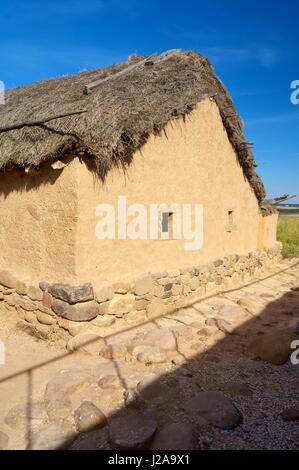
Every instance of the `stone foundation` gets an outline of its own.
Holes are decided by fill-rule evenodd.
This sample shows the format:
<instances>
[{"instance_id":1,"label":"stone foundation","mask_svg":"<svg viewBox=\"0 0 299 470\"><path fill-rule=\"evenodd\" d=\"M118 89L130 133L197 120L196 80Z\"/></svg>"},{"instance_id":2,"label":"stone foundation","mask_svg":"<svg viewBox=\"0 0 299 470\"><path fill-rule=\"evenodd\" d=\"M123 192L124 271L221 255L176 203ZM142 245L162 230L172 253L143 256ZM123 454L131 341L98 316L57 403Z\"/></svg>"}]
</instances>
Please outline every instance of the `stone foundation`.
<instances>
[{"instance_id":1,"label":"stone foundation","mask_svg":"<svg viewBox=\"0 0 299 470\"><path fill-rule=\"evenodd\" d=\"M50 284L46 282L40 282L39 286L32 286L28 282L16 278L13 273L6 271L0 271L0 301L4 303L8 310L15 309L29 331L37 325L40 338L48 338L62 329L74 336L78 333L82 322L101 327L109 327L120 319L125 320L128 325L137 325L193 303L207 295L237 287L271 270L281 258L281 246L261 251L252 252L247 255L232 255L203 266L191 266L182 268L172 272L161 272L149 273L133 281L125 281L112 284L106 281L93 286L89 283L76 287L65 284Z\"/></svg>"}]
</instances>

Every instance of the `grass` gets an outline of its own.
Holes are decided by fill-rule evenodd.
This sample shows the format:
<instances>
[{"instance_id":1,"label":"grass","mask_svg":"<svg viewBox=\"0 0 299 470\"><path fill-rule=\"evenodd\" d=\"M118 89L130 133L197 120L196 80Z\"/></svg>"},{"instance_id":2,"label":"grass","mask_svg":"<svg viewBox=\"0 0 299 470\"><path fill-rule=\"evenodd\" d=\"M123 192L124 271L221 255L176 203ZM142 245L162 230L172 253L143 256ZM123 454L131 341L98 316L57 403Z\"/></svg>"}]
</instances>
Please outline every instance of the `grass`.
<instances>
[{"instance_id":1,"label":"grass","mask_svg":"<svg viewBox=\"0 0 299 470\"><path fill-rule=\"evenodd\" d=\"M286 213L280 213L278 224L278 230L277 237L278 235L278 240L282 242L283 248L283 255L286 257L299 257L299 213L292 213L294 214Z\"/></svg>"}]
</instances>

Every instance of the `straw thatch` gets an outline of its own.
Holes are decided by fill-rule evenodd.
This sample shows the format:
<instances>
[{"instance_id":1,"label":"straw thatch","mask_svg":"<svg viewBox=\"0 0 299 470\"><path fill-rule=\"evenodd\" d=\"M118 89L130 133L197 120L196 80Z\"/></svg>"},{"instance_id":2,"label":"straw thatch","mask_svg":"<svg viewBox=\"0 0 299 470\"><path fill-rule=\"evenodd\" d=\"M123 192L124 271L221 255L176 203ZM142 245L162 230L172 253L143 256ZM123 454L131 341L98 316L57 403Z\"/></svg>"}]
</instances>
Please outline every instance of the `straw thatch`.
<instances>
[{"instance_id":1,"label":"straw thatch","mask_svg":"<svg viewBox=\"0 0 299 470\"><path fill-rule=\"evenodd\" d=\"M206 58L195 52L178 52L161 63L143 65L116 78L105 82L86 95L83 88L90 83L114 74L129 66L128 62L93 71L89 71L70 76L45 81L11 90L6 93L6 104L0 107L0 169L5 170L12 167L36 167L44 162L57 159L70 152L83 155L88 162L93 164L99 176L103 179L113 165L127 166L132 159L134 152L144 144L150 135L160 133L169 120L183 116L191 112L197 104L208 96L213 96L218 106L230 141L234 148L245 175L260 202L265 196L264 186L255 170L256 165L251 151L242 132L242 122L237 114L230 96L220 80L216 77L210 64ZM74 112L85 111L85 113L54 119L43 124L27 126L4 132L4 127L31 121L43 121L50 117ZM141 58L133 58L129 62L133 63Z\"/></svg>"}]
</instances>

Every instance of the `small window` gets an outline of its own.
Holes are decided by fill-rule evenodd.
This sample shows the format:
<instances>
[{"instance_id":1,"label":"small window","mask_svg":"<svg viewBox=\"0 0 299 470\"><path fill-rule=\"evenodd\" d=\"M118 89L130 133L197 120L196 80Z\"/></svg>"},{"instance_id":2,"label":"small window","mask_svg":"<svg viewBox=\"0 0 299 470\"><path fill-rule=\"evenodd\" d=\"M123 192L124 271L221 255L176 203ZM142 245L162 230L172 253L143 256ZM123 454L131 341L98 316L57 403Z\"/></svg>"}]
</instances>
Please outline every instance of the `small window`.
<instances>
[{"instance_id":1,"label":"small window","mask_svg":"<svg viewBox=\"0 0 299 470\"><path fill-rule=\"evenodd\" d=\"M164 236L168 235L168 238L171 238L173 234L173 212L162 212L161 225L161 229L162 237L164 234Z\"/></svg>"},{"instance_id":2,"label":"small window","mask_svg":"<svg viewBox=\"0 0 299 470\"><path fill-rule=\"evenodd\" d=\"M231 232L237 230L236 220L235 211L234 209L231 209L227 210L227 221L226 230L227 232Z\"/></svg>"},{"instance_id":3,"label":"small window","mask_svg":"<svg viewBox=\"0 0 299 470\"><path fill-rule=\"evenodd\" d=\"M229 210L228 213L228 223L229 225L233 225L234 223L234 212L233 210Z\"/></svg>"}]
</instances>

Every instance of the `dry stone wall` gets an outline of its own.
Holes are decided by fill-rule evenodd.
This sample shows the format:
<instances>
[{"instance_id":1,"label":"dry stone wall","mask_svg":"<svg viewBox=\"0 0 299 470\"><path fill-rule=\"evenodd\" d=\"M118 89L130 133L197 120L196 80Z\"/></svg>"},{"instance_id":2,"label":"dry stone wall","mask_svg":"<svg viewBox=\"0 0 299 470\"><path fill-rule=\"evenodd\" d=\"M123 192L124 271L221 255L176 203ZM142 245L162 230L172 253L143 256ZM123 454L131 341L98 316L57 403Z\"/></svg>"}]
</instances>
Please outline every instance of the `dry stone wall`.
<instances>
[{"instance_id":1,"label":"dry stone wall","mask_svg":"<svg viewBox=\"0 0 299 470\"><path fill-rule=\"evenodd\" d=\"M19 279L12 273L6 270L0 272L0 301L9 309L14 308L20 317L29 325L39 324L42 336L47 337L47 331L54 332L63 329L75 337L80 322L89 322L98 326L109 326L119 319L125 319L128 324L137 324L161 316L175 309L180 308L205 296L215 292L233 288L271 270L276 263L281 259L281 247L276 247L262 251L251 252L247 255L232 255L203 266L188 266L172 272L165 271L148 273L133 281L123 281L112 284L106 281L101 281L98 285L84 284L80 286L71 286L67 284L50 284L44 281L40 282L38 286L34 286L27 282Z\"/></svg>"}]
</instances>

